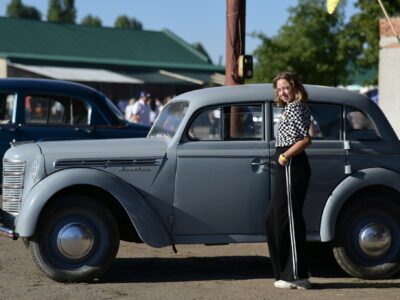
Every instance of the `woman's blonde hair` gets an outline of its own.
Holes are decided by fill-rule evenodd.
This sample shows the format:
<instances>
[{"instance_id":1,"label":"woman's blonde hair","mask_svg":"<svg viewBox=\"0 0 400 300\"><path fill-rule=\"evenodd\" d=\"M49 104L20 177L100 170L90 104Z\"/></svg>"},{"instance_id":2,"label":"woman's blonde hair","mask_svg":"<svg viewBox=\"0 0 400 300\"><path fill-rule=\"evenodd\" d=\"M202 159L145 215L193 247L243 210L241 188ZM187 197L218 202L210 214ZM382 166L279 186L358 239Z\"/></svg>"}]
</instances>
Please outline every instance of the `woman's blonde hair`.
<instances>
[{"instance_id":1,"label":"woman's blonde hair","mask_svg":"<svg viewBox=\"0 0 400 300\"><path fill-rule=\"evenodd\" d=\"M282 107L286 104L281 100L279 98L277 90L277 82L282 79L286 80L288 82L294 93L294 100L299 101L305 101L308 99L308 95L301 81L297 75L295 73L286 71L278 74L273 80L273 89L274 87L276 93L275 102L276 102L278 107Z\"/></svg>"}]
</instances>

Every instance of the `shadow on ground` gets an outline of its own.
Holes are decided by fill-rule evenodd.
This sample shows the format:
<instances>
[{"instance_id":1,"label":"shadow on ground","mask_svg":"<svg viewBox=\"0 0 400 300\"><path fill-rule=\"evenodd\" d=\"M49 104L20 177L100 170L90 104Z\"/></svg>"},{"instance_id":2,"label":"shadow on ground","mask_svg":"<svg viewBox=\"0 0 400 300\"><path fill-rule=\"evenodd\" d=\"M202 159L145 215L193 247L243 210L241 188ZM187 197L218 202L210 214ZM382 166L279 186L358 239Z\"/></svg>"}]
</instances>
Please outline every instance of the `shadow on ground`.
<instances>
[{"instance_id":1,"label":"shadow on ground","mask_svg":"<svg viewBox=\"0 0 400 300\"><path fill-rule=\"evenodd\" d=\"M265 278L272 277L269 259L259 256L237 256L233 257L229 256L219 257L199 257L177 258L124 258L116 259L112 267L100 281L113 282L175 282L213 280L236 280Z\"/></svg>"},{"instance_id":2,"label":"shadow on ground","mask_svg":"<svg viewBox=\"0 0 400 300\"><path fill-rule=\"evenodd\" d=\"M122 258L116 259L113 265L107 273L101 278L100 282L116 282L120 283L127 282L175 282L196 281L219 280L246 280L268 278L273 278L272 268L269 258L260 256L219 256L217 257L199 257L177 258ZM312 258L309 264L312 276L326 278L339 278L348 277L337 265L335 261L330 258Z\"/></svg>"},{"instance_id":3,"label":"shadow on ground","mask_svg":"<svg viewBox=\"0 0 400 300\"><path fill-rule=\"evenodd\" d=\"M241 280L264 279L273 279L273 275L271 263L269 258L265 256L219 256L213 257L158 258L156 257L142 258L117 258L112 266L98 282L101 283L149 283L172 282L207 281L212 280ZM373 281L354 279L349 276L337 265L329 245L324 246L309 244L307 248L311 276L317 278L324 278L325 283L313 283L313 289L342 289L365 288L400 288L400 283L396 283L384 281ZM332 282L326 282L326 279L332 279ZM342 281L346 277L346 282ZM395 279L400 278L398 275Z\"/></svg>"}]
</instances>

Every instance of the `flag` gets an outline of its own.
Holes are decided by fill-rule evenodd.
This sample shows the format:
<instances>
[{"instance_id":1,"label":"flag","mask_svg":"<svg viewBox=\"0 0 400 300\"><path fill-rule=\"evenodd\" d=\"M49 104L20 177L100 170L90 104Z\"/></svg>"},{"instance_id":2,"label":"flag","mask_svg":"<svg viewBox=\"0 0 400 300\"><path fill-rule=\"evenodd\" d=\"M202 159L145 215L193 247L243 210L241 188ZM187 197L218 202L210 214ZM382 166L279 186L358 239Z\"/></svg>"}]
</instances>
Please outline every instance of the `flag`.
<instances>
[{"instance_id":1,"label":"flag","mask_svg":"<svg viewBox=\"0 0 400 300\"><path fill-rule=\"evenodd\" d=\"M333 14L340 0L327 0L327 10L329 14Z\"/></svg>"}]
</instances>

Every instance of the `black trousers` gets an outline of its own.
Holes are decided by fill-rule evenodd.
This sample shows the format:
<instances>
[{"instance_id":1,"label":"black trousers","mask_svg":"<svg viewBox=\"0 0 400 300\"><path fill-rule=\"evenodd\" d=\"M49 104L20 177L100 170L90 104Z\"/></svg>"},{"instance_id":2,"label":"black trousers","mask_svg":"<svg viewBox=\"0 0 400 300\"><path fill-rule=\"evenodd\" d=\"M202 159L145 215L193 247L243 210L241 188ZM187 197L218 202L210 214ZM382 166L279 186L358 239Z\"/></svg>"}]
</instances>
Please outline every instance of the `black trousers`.
<instances>
[{"instance_id":1,"label":"black trousers","mask_svg":"<svg viewBox=\"0 0 400 300\"><path fill-rule=\"evenodd\" d=\"M308 272L305 254L306 238L306 233L305 224L302 212L305 197L311 173L307 155L303 152L291 158L286 166L281 166L278 162L278 156L288 149L284 147L276 149L276 157L275 186L273 196L267 208L266 221L266 229L268 245L271 260L275 279L289 281L308 278Z\"/></svg>"}]
</instances>

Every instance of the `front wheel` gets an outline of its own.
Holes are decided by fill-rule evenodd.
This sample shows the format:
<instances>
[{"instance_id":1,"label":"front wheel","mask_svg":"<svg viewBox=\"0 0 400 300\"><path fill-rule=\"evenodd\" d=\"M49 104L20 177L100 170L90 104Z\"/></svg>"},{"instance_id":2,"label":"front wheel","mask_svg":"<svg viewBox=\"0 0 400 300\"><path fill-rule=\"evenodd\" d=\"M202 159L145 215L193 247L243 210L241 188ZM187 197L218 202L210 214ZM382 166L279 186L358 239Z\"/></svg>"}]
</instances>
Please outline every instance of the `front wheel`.
<instances>
[{"instance_id":1,"label":"front wheel","mask_svg":"<svg viewBox=\"0 0 400 300\"><path fill-rule=\"evenodd\" d=\"M366 279L374 279L387 278L392 276L400 270L400 208L391 201L372 196L368 196L358 199L343 212L338 219L333 247L334 256L341 268L349 274L356 277Z\"/></svg>"},{"instance_id":2,"label":"front wheel","mask_svg":"<svg viewBox=\"0 0 400 300\"><path fill-rule=\"evenodd\" d=\"M51 279L61 282L71 282L90 281L100 276L112 263L117 253L119 246L119 233L114 219L106 207L90 198L85 196L66 196L61 199L42 216L35 237L29 241L30 251L35 262L41 271Z\"/></svg>"}]
</instances>

